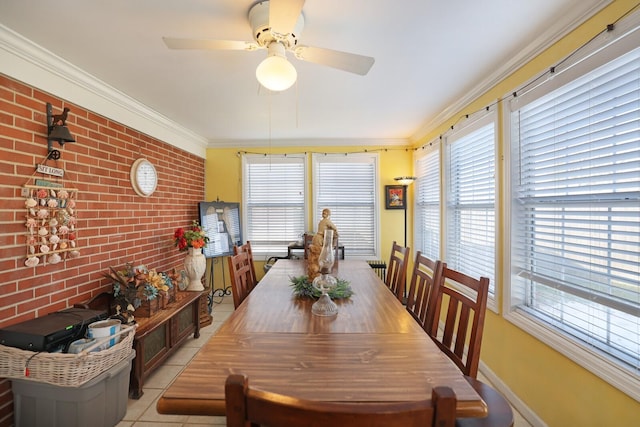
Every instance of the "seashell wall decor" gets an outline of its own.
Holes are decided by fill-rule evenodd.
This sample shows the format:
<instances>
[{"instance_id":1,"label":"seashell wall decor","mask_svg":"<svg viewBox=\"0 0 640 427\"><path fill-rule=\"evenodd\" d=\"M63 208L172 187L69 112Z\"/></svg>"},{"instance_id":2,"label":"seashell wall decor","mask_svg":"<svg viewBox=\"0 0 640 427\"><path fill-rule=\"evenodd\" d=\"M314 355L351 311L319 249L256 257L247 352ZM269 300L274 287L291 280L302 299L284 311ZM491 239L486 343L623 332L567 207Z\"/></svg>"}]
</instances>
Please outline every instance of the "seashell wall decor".
<instances>
[{"instance_id":1,"label":"seashell wall decor","mask_svg":"<svg viewBox=\"0 0 640 427\"><path fill-rule=\"evenodd\" d=\"M69 188L47 188L36 186L26 185L25 210L26 208L25 227L26 231L25 235L26 255L25 266L30 267L51 264L55 264L68 259L77 258L80 254L77 242L78 237L76 201L78 194L77 189Z\"/></svg>"}]
</instances>

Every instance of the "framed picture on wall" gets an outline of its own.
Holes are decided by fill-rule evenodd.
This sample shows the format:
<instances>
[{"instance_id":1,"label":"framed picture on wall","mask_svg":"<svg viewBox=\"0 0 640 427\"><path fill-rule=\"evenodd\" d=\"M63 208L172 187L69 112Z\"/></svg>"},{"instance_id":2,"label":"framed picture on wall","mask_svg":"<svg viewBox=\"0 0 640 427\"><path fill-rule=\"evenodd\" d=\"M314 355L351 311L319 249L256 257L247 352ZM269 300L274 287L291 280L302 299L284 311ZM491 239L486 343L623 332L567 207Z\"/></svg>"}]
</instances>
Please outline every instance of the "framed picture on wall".
<instances>
[{"instance_id":1,"label":"framed picture on wall","mask_svg":"<svg viewBox=\"0 0 640 427\"><path fill-rule=\"evenodd\" d=\"M406 200L405 187L401 185L385 185L385 191L386 209L406 209Z\"/></svg>"}]
</instances>

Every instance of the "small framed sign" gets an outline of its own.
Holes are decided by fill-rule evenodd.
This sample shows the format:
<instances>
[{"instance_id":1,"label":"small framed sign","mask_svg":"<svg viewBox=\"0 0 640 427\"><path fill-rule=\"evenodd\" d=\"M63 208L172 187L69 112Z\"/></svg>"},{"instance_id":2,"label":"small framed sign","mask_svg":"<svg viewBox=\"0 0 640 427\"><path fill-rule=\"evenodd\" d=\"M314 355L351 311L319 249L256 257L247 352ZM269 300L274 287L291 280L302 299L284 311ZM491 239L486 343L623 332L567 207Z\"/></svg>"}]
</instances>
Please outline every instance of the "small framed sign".
<instances>
[{"instance_id":1,"label":"small framed sign","mask_svg":"<svg viewBox=\"0 0 640 427\"><path fill-rule=\"evenodd\" d=\"M64 175L64 170L60 168L56 168L47 166L42 164L38 164L37 166L36 164L36 171L40 173L47 174L52 176L63 177Z\"/></svg>"},{"instance_id":2,"label":"small framed sign","mask_svg":"<svg viewBox=\"0 0 640 427\"><path fill-rule=\"evenodd\" d=\"M385 185L385 191L386 209L406 209L406 200L405 187L401 185Z\"/></svg>"}]
</instances>

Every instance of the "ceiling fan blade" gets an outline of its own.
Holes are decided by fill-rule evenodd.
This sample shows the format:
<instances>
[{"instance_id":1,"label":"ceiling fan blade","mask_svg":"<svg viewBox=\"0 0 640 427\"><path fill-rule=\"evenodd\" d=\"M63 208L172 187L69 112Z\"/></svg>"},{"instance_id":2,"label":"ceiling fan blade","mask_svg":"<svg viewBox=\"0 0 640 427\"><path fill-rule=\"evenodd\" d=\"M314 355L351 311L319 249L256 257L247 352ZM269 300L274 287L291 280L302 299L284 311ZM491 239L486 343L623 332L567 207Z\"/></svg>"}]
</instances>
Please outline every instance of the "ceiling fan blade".
<instances>
[{"instance_id":1,"label":"ceiling fan blade","mask_svg":"<svg viewBox=\"0 0 640 427\"><path fill-rule=\"evenodd\" d=\"M294 28L302 11L305 0L269 0L269 25L272 32L282 35L293 33Z\"/></svg>"},{"instance_id":2,"label":"ceiling fan blade","mask_svg":"<svg viewBox=\"0 0 640 427\"><path fill-rule=\"evenodd\" d=\"M364 76L368 73L375 61L376 60L372 57L322 48L305 46L298 46L293 50L296 57L301 60L328 66Z\"/></svg>"},{"instance_id":3,"label":"ceiling fan blade","mask_svg":"<svg viewBox=\"0 0 640 427\"><path fill-rule=\"evenodd\" d=\"M163 37L163 41L169 49L190 49L213 50L249 50L249 51L258 49L258 46L254 43L242 41L217 40L201 39L188 39Z\"/></svg>"}]
</instances>

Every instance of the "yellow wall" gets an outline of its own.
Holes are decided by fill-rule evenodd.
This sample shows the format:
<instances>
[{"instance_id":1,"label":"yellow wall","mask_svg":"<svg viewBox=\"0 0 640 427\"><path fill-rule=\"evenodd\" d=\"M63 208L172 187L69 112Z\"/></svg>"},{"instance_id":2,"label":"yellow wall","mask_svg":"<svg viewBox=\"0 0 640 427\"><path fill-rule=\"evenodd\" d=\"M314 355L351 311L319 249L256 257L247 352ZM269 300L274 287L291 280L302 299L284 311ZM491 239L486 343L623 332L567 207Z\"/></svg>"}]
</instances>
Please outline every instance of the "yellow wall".
<instances>
[{"instance_id":1,"label":"yellow wall","mask_svg":"<svg viewBox=\"0 0 640 427\"><path fill-rule=\"evenodd\" d=\"M640 403L636 401L504 319L490 310L487 315L483 340L481 359L520 399L548 425L554 427L630 425L637 425L640 421ZM606 28L607 24L614 22L640 3L638 0L617 0L585 23L475 101L454 115L415 145L419 146L447 131L456 121L458 117L478 111L517 89L534 77L544 72ZM500 187L497 213L500 221L504 221L505 201ZM501 134L503 128L501 107L499 103L500 133L498 155L502 154L504 140ZM504 162L497 163L497 174L500 183L504 183ZM502 265L496 274L498 287L503 283ZM504 259L504 245L498 242L498 259Z\"/></svg>"},{"instance_id":2,"label":"yellow wall","mask_svg":"<svg viewBox=\"0 0 640 427\"><path fill-rule=\"evenodd\" d=\"M640 419L640 403L634 400L502 318L499 314L489 311L486 320L482 351L482 361L535 413L550 427L636 425ZM506 94L514 91L531 78L543 72L586 42L639 3L638 0L617 0L577 29L475 101L443 123L414 146L418 147L445 132L461 115L478 111ZM206 200L241 201L241 159L237 154L240 149L209 149L207 153ZM387 147L388 151L380 150L380 180L379 197L384 207L384 185L394 184L393 177L411 173L413 151ZM403 241L403 211L381 210L381 234L382 259L387 259L392 240ZM382 147L292 147L286 148L250 148L250 152L298 153L302 151L335 152L361 151L366 148L370 150ZM505 201L501 196L498 201L498 218L503 222ZM412 246L412 222L413 212L409 209L408 245ZM498 179L504 182L504 162L497 164ZM498 241L498 260L503 258L503 245ZM502 265L497 272L498 287L502 282ZM412 206L413 192L409 189L409 207ZM504 150L501 137L498 152ZM308 213L310 219L313 211L310 205ZM256 269L261 272L260 263Z\"/></svg>"},{"instance_id":3,"label":"yellow wall","mask_svg":"<svg viewBox=\"0 0 640 427\"><path fill-rule=\"evenodd\" d=\"M312 187L311 153L353 153L366 151L379 153L379 171L380 169L378 196L383 208L380 213L381 233L381 259L388 259L390 246L395 239L402 245L404 238L404 210L384 210L384 185L397 185L393 178L399 176L406 176L412 172L413 150L407 148L371 146L365 147L361 146L321 147L304 146L302 147L252 147L248 149L208 149L207 154L205 179L206 183L205 198L208 201L242 202L242 182L241 157L239 152L283 154L308 153L308 190L311 195ZM411 246L411 224L413 193L410 188L408 192L407 231L407 244ZM308 229L315 230L318 225L312 223L313 208L310 197L307 211ZM222 275L221 266L217 264L215 272L215 284L217 288L221 286ZM263 263L257 258L256 273L261 276ZM339 230L340 225L336 224Z\"/></svg>"}]
</instances>

